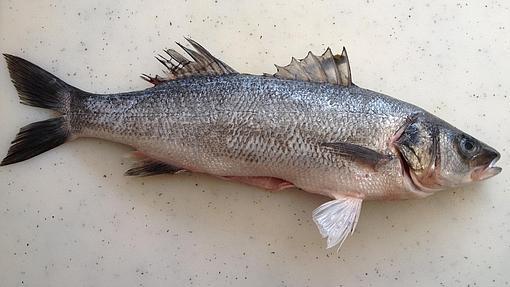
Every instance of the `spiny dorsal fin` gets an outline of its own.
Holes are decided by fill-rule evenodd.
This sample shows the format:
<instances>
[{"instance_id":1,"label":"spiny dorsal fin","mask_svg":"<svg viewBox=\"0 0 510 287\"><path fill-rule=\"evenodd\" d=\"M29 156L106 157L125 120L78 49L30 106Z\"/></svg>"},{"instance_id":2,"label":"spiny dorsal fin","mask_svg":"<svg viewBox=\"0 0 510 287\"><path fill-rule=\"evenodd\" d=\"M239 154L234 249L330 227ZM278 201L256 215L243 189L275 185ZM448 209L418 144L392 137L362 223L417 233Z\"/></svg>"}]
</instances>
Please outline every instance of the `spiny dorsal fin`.
<instances>
[{"instance_id":1,"label":"spiny dorsal fin","mask_svg":"<svg viewBox=\"0 0 510 287\"><path fill-rule=\"evenodd\" d=\"M352 83L350 67L346 49L344 47L341 55L333 55L330 48L329 48L319 57L310 52L308 54L304 59L300 60L292 59L290 64L283 67L275 65L278 71L273 76L278 78L316 82L321 83L329 83L344 86L350 86Z\"/></svg>"},{"instance_id":2,"label":"spiny dorsal fin","mask_svg":"<svg viewBox=\"0 0 510 287\"><path fill-rule=\"evenodd\" d=\"M237 73L235 70L220 60L211 55L206 49L192 39L185 38L195 50L187 48L179 43L176 44L183 49L193 60L192 62L178 52L172 49L163 50L169 57L169 58L159 55L155 58L167 68L164 72L164 76L157 75L154 77L144 74L140 77L145 80L155 85L168 81L192 76L203 75L220 75Z\"/></svg>"}]
</instances>

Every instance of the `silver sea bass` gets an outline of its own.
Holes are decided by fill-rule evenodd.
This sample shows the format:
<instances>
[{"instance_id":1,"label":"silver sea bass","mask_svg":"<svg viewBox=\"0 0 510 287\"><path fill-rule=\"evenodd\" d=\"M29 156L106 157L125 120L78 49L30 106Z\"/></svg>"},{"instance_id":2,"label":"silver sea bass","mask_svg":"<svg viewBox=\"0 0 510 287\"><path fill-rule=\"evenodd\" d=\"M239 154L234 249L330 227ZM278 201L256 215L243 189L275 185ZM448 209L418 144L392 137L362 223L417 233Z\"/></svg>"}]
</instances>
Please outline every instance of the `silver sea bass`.
<instances>
[{"instance_id":1,"label":"silver sea bass","mask_svg":"<svg viewBox=\"0 0 510 287\"><path fill-rule=\"evenodd\" d=\"M133 154L137 164L125 174L139 176L187 171L204 173L273 190L279 190L294 186L309 192L325 195L333 199L313 211L313 219L323 237L327 238L327 248L340 244L356 226L363 200L421 198L441 190L489 178L501 172L501 168L493 166L501 156L497 151L420 108L379 93L361 88L352 83L349 63L345 49L340 55L333 55L329 47L321 57L310 53L302 60L293 59L289 66L279 67L274 75L251 75L239 73L215 57L193 40L187 39L193 49L180 45L192 60L171 49L166 50L167 58L161 56L157 59L168 68L164 76L142 76L155 86L139 91L116 94L92 94L73 87L28 61L12 55L5 55L12 80L23 104L55 110L60 116L27 125L20 130L1 165L8 165L25 160L72 140L82 137L95 137L129 145L137 149Z\"/></svg>"}]
</instances>

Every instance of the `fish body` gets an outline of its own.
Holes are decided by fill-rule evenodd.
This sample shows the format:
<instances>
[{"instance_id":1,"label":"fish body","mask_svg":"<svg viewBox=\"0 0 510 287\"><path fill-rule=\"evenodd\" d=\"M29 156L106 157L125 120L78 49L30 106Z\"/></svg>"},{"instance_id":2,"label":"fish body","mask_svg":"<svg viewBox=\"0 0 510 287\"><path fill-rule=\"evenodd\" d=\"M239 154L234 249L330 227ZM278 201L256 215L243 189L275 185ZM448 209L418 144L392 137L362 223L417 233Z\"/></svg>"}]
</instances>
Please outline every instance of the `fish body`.
<instances>
[{"instance_id":1,"label":"fish body","mask_svg":"<svg viewBox=\"0 0 510 287\"><path fill-rule=\"evenodd\" d=\"M414 197L418 191L406 190L399 160L388 141L406 121L409 115L426 112L414 106L387 96L354 86L346 87L336 85L280 79L271 77L235 74L218 76L203 76L174 80L142 91L113 95L84 95L73 99L68 115L72 134L77 137L96 137L127 144L153 158L187 170L221 176L250 177L272 177L285 180L304 190L334 197L338 194L349 194L364 198L381 198ZM347 142L364 146L390 156L391 160L376 174L370 168L355 163L325 148L320 144L329 142Z\"/></svg>"},{"instance_id":2,"label":"fish body","mask_svg":"<svg viewBox=\"0 0 510 287\"><path fill-rule=\"evenodd\" d=\"M347 54L333 55L329 49L320 57L310 54L304 59L279 68L277 74L264 76L240 74L213 56L196 42L189 40L195 50L182 47L195 61L190 61L173 50L166 50L171 59L158 59L170 70L165 77L143 77L155 86L144 90L117 94L92 94L73 87L33 64L16 56L6 55L11 78L20 95L21 103L55 110L59 117L31 124L21 129L2 164L6 165L25 160L68 141L83 137L93 137L130 145L136 149L137 166L127 171L127 175L150 175L183 171L199 172L275 190L296 186L308 192L321 194L334 199L313 211L313 218L323 236L328 238L328 247L341 243L354 230L363 200L376 199L404 199L428 196L436 191L491 177L502 170L493 164L500 158L497 151L420 108L413 105L352 84Z\"/></svg>"}]
</instances>

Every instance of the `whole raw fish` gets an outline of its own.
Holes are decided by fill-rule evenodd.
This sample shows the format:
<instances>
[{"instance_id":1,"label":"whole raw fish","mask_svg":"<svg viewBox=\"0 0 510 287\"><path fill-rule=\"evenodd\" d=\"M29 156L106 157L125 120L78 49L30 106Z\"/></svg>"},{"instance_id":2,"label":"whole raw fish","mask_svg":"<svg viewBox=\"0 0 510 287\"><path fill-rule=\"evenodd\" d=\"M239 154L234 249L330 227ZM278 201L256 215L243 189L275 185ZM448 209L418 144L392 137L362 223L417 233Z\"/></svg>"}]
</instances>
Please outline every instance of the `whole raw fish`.
<instances>
[{"instance_id":1,"label":"whole raw fish","mask_svg":"<svg viewBox=\"0 0 510 287\"><path fill-rule=\"evenodd\" d=\"M30 124L21 129L1 165L7 165L25 160L72 140L82 137L94 137L126 144L135 148L134 156L139 162L125 174L142 176L183 171L200 172L273 190L295 186L308 192L321 194L333 198L313 211L313 217L329 248L340 243L354 230L363 200L380 199L401 199L425 197L437 191L492 177L502 170L494 165L501 156L497 151L420 108L379 93L358 87L352 83L349 63L345 49L341 55L332 55L330 48L321 57L310 53L302 60L293 59L288 66L278 67L275 75L250 75L238 73L191 39L187 39L194 50L181 46L191 57L192 62L174 50L165 50L170 58L158 58L168 69L164 77L142 76L155 86L139 91L116 94L92 94L73 87L35 65L18 57L5 54L10 74L23 104L50 109L59 113L58 117Z\"/></svg>"}]
</instances>

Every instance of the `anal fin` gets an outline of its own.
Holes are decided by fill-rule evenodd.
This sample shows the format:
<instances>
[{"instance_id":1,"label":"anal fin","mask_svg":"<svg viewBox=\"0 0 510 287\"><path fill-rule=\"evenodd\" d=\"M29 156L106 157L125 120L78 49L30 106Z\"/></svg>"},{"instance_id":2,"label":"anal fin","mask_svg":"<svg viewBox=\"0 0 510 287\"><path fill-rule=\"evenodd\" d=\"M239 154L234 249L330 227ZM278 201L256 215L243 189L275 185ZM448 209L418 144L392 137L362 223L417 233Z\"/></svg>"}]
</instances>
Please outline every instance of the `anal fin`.
<instances>
[{"instance_id":1,"label":"anal fin","mask_svg":"<svg viewBox=\"0 0 510 287\"><path fill-rule=\"evenodd\" d=\"M257 177L253 176L225 176L221 177L227 180L240 182L245 184L262 188L271 191L279 191L290 188L295 186L291 183L282 179L271 177L261 176Z\"/></svg>"},{"instance_id":2,"label":"anal fin","mask_svg":"<svg viewBox=\"0 0 510 287\"><path fill-rule=\"evenodd\" d=\"M362 199L351 197L344 197L342 198L336 199L323 204L313 211L313 219L317 226L323 238L327 238L327 248L330 248L338 244L339 244L338 250L348 235L353 233L357 224L361 209Z\"/></svg>"},{"instance_id":3,"label":"anal fin","mask_svg":"<svg viewBox=\"0 0 510 287\"><path fill-rule=\"evenodd\" d=\"M133 152L131 157L135 158L135 163L132 168L131 168L124 173L124 175L129 176L149 176L163 174L174 174L180 171L182 171L185 169L180 168L164 162L154 159L147 157L143 153L139 152Z\"/></svg>"}]
</instances>

